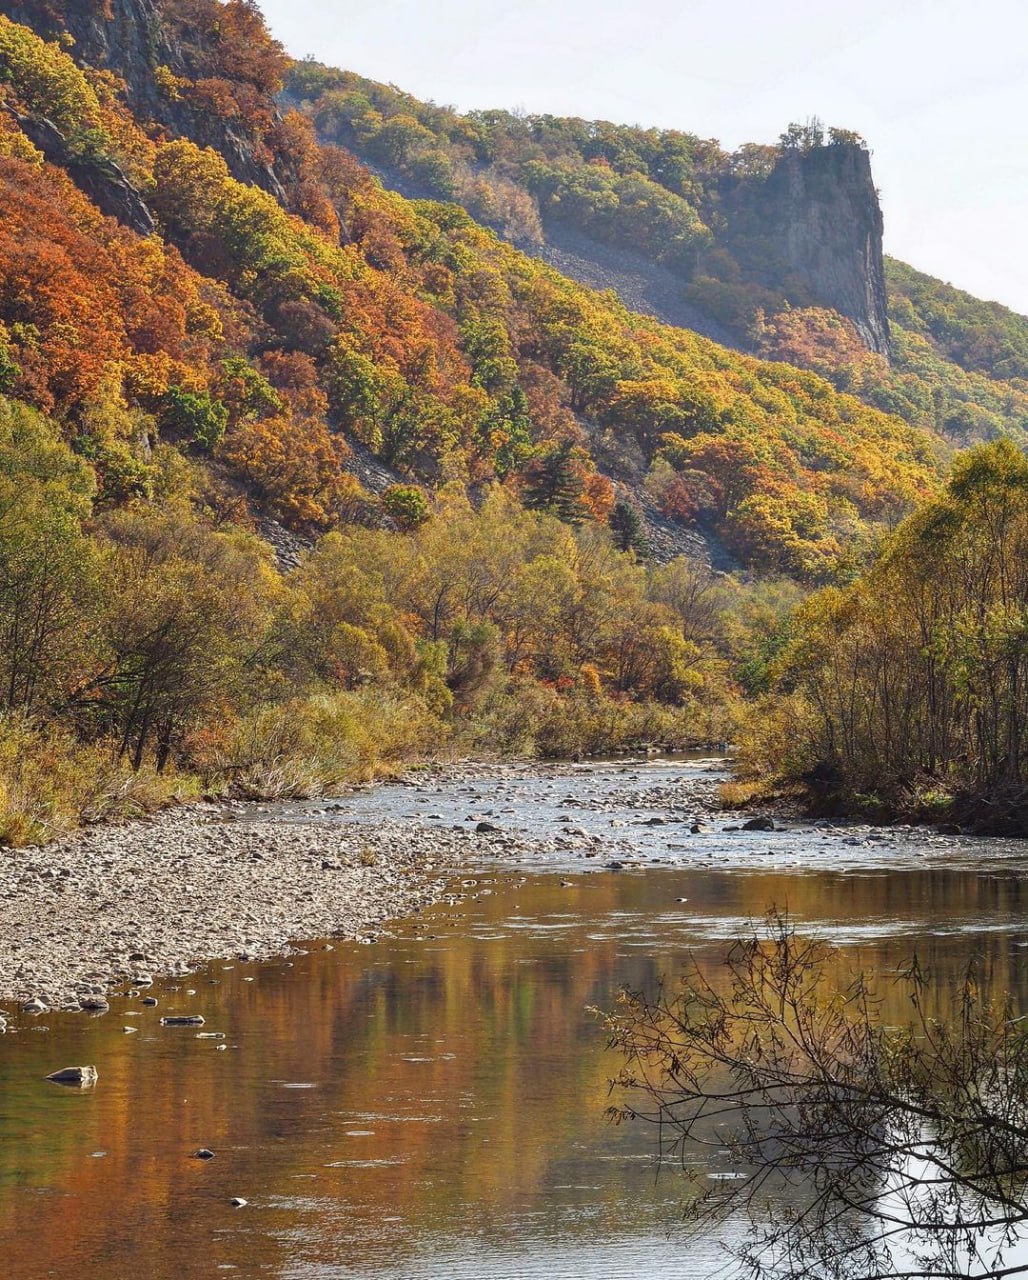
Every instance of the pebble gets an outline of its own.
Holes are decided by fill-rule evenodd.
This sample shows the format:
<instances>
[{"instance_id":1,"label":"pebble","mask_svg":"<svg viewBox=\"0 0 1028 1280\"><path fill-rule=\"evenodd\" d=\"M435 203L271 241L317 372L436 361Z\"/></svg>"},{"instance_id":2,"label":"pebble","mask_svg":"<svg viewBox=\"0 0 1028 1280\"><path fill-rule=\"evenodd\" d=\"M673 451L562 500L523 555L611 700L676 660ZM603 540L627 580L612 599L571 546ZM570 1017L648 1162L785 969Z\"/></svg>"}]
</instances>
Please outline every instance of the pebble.
<instances>
[{"instance_id":1,"label":"pebble","mask_svg":"<svg viewBox=\"0 0 1028 1280\"><path fill-rule=\"evenodd\" d=\"M720 859L715 838L752 818L754 813L733 815L735 826L724 826L717 796L718 777L647 775L647 766L533 763L460 763L434 768L408 785L421 817L377 817L370 823L339 816L339 803L296 811L297 821L276 821L264 806L238 801L184 805L142 821L95 829L40 849L12 852L0 862L0 1000L43 1000L52 1007L106 1012L113 983L150 1008L153 998L140 992L156 978L194 973L209 961L262 961L297 954L293 939L347 938L373 942L385 921L409 917L443 896L455 873L475 876L480 858L555 858L562 873L628 869L643 860L717 866L696 856L701 849ZM517 834L518 816L505 818L525 781L552 818L552 828L536 839ZM826 840L874 838L866 827L825 827ZM448 820L468 813L466 824L453 830L428 811L453 803ZM594 830L571 825L579 813ZM175 1000L168 987L161 987L162 1004ZM188 911L167 909L188 896ZM746 856L770 843L753 841ZM215 981L207 970L192 981ZM577 859L599 860L584 869ZM467 890L487 882L470 879Z\"/></svg>"}]
</instances>

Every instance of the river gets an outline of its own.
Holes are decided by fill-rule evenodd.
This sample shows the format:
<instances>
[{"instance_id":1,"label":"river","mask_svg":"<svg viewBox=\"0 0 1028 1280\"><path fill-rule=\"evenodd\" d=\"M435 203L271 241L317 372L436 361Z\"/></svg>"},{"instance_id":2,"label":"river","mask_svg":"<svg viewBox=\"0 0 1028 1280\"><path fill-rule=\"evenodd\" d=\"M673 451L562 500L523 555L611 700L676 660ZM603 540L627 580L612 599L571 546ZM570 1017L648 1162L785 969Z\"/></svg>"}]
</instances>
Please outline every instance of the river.
<instances>
[{"instance_id":1,"label":"river","mask_svg":"<svg viewBox=\"0 0 1028 1280\"><path fill-rule=\"evenodd\" d=\"M713 777L710 762L659 759L425 779L356 793L338 820L370 822L399 817L446 826L485 820L540 839L538 851L515 862L501 854L455 874L449 899L363 943L310 941L286 961L214 964L188 979L154 984L157 1006L118 1000L104 1017L54 1012L35 1019L9 1011L11 1029L0 1041L0 1255L12 1280L51 1276L81 1280L178 1280L225 1275L305 1280L687 1279L717 1274L727 1261L721 1237L685 1241L675 1227L682 1188L673 1170L655 1171L652 1133L643 1125L607 1123L608 1079L618 1068L592 1007L611 1008L622 983L649 991L693 957L712 964L730 939L774 905L841 945L846 970L861 964L888 975L916 955L941 990L957 983L971 954L981 955L989 980L1028 1007L1028 844L789 822L775 832L725 831L739 822L702 812ZM98 1066L97 1087L79 1092L45 1083L46 1073L74 1062ZM161 1026L160 1017L202 1013L204 1028ZM284 806L274 812L285 823L319 806ZM216 1152L210 1161L193 1158L200 1146Z\"/></svg>"}]
</instances>

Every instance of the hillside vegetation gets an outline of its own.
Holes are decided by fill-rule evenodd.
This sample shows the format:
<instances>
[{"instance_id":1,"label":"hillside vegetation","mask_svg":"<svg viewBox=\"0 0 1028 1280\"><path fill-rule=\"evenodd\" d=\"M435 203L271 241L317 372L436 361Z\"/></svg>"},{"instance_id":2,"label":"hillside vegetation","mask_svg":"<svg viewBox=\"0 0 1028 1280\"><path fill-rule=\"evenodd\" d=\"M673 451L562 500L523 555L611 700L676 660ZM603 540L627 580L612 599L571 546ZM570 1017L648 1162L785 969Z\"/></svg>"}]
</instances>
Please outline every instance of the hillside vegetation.
<instances>
[{"instance_id":1,"label":"hillside vegetation","mask_svg":"<svg viewBox=\"0 0 1028 1280\"><path fill-rule=\"evenodd\" d=\"M1028 635L1028 461L1008 440L977 446L958 458L945 490L899 526L871 571L853 586L816 593L795 613L789 638L772 661L772 696L752 718L744 749L744 766L755 776L807 785L823 804L878 814L974 822L982 830L1023 834L1028 802L1026 739L1028 732Z\"/></svg>"},{"instance_id":2,"label":"hillside vegetation","mask_svg":"<svg viewBox=\"0 0 1028 1280\"><path fill-rule=\"evenodd\" d=\"M394 183L461 204L508 239L532 249L545 244L548 230L568 226L602 245L622 246L680 274L683 299L734 333L740 347L813 370L866 402L963 445L1007 433L1022 443L1028 422L1028 384L1025 380L1028 320L997 304L982 302L892 259L886 262L892 361L869 354L853 322L837 312L781 258L755 201L783 154L819 147L862 145L858 135L843 129L824 130L817 121L788 129L776 146L749 144L732 153L693 134L550 116L521 116L502 111L476 111L463 115L353 74L308 61L292 64L286 79L288 97L310 116L322 137L347 147Z\"/></svg>"},{"instance_id":3,"label":"hillside vegetation","mask_svg":"<svg viewBox=\"0 0 1028 1280\"><path fill-rule=\"evenodd\" d=\"M0 15L0 756L0 842L44 838L68 825L196 791L309 794L445 746L570 753L654 740L680 744L726 736L740 691L764 690L786 635L782 616L809 585L849 582L871 559L882 533L937 490L945 452L939 437L788 363L763 361L628 311L613 294L588 291L507 242L456 205L391 193L348 151L318 142L309 119L274 102L287 61L246 0L165 0L161 49L176 62L130 67L132 82L77 62L74 47ZM650 564L627 477L668 519L717 537L756 582L715 577L702 563ZM314 547L285 577L255 527L272 516ZM100 23L112 20L82 0L54 0L31 14L44 34L85 6ZM224 152L199 144L188 129L213 113L232 130ZM387 469L393 482L373 493L360 483L355 452ZM128 192L144 203L156 232L141 235ZM233 175L261 172L261 186Z\"/></svg>"}]
</instances>

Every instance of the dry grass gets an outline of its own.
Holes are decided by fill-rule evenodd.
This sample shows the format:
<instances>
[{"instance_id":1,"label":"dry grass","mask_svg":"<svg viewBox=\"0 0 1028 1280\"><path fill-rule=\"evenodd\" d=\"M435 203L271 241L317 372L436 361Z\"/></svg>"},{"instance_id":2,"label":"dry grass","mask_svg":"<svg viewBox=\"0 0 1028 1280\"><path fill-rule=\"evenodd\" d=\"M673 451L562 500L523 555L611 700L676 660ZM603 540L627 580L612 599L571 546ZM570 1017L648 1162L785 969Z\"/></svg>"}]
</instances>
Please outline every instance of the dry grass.
<instances>
[{"instance_id":1,"label":"dry grass","mask_svg":"<svg viewBox=\"0 0 1028 1280\"><path fill-rule=\"evenodd\" d=\"M280 799L309 797L330 792L351 783L368 780L395 770L397 766L444 747L450 730L414 696L395 694L378 689L324 693L258 709L232 724L197 762L209 790L227 790L246 798Z\"/></svg>"},{"instance_id":2,"label":"dry grass","mask_svg":"<svg viewBox=\"0 0 1028 1280\"><path fill-rule=\"evenodd\" d=\"M733 780L721 784L718 789L720 802L724 809L742 809L750 807L755 803L769 799L773 791L768 780Z\"/></svg>"},{"instance_id":3,"label":"dry grass","mask_svg":"<svg viewBox=\"0 0 1028 1280\"><path fill-rule=\"evenodd\" d=\"M171 772L158 776L151 768L135 772L119 761L108 743L81 744L69 731L53 727L40 727L21 717L0 720L0 846L38 845L60 837L87 823L136 817L197 793L196 779Z\"/></svg>"}]
</instances>

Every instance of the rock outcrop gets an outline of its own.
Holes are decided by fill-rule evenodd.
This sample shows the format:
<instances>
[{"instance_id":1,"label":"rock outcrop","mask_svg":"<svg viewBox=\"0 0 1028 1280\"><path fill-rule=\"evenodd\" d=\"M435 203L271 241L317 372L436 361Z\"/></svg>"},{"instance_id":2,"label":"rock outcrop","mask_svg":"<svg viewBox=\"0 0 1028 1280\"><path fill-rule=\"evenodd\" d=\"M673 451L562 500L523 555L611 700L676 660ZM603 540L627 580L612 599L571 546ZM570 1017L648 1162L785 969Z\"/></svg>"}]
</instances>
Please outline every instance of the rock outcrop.
<instances>
[{"instance_id":1,"label":"rock outcrop","mask_svg":"<svg viewBox=\"0 0 1028 1280\"><path fill-rule=\"evenodd\" d=\"M72 54L78 64L112 72L125 82L127 103L137 120L156 123L173 136L188 137L200 146L213 148L224 157L234 177L267 190L283 203L293 175L276 171L259 152L242 124L219 114L193 106L186 97L170 95L160 87L158 68L184 79L194 79L203 70L193 65L189 54L162 19L160 4L152 0L109 0L106 5L90 0L61 0L59 16L42 0L0 0L0 14L31 28L45 39L73 39Z\"/></svg>"},{"instance_id":2,"label":"rock outcrop","mask_svg":"<svg viewBox=\"0 0 1028 1280\"><path fill-rule=\"evenodd\" d=\"M47 161L66 170L74 181L105 215L112 217L143 236L155 232L155 223L150 211L139 192L132 186L119 166L109 159L78 157L67 140L49 119L27 116L8 107L3 107L15 120L28 139L41 151Z\"/></svg>"},{"instance_id":3,"label":"rock outcrop","mask_svg":"<svg viewBox=\"0 0 1028 1280\"><path fill-rule=\"evenodd\" d=\"M770 286L805 291L808 296L799 303L831 307L852 320L867 347L878 354L889 355L889 330L882 246L883 218L872 176L868 151L857 143L844 142L804 149L785 150L767 178L728 181L722 191L723 209L727 224L725 239L745 266Z\"/></svg>"}]
</instances>

